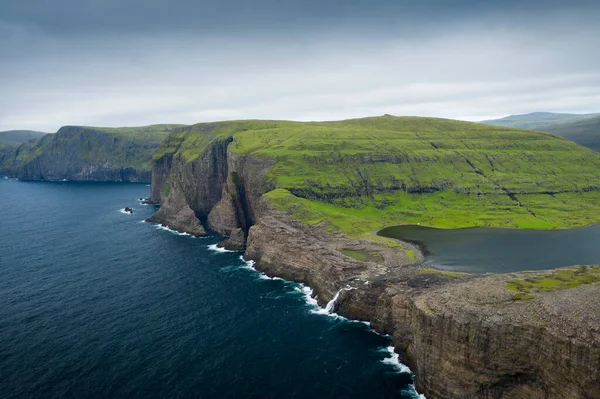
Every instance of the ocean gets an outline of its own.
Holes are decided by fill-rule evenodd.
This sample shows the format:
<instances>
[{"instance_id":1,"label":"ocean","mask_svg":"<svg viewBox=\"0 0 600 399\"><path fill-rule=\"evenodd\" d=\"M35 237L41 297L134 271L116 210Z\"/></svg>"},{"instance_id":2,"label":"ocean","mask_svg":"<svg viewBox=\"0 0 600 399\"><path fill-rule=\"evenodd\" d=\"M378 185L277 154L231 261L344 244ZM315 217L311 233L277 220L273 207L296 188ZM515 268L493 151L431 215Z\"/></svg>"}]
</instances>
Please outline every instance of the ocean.
<instances>
[{"instance_id":1,"label":"ocean","mask_svg":"<svg viewBox=\"0 0 600 399\"><path fill-rule=\"evenodd\" d=\"M374 333L366 323L347 320L316 306L308 287L284 280L267 278L237 253L214 250L221 237L215 234L205 238L194 238L143 221L157 209L138 200L150 193L146 184L120 183L28 182L4 179L0 181L0 385L0 398L352 398L418 398L412 387L413 376L391 349L391 338ZM123 213L124 207L133 207L134 214Z\"/></svg>"}]
</instances>

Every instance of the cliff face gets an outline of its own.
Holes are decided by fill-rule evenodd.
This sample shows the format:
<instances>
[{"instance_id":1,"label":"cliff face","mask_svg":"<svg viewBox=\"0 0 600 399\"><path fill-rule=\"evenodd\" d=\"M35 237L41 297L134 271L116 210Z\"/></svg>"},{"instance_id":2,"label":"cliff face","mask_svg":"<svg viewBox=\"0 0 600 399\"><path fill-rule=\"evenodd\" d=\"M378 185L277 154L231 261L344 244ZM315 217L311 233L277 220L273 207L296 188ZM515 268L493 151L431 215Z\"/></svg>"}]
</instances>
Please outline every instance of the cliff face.
<instances>
[{"instance_id":1,"label":"cliff face","mask_svg":"<svg viewBox=\"0 0 600 399\"><path fill-rule=\"evenodd\" d=\"M161 208L150 220L196 234L194 230L203 220L211 229L223 234L231 234L238 249L246 244L245 257L256 261L259 269L270 275L275 275L310 285L321 303L326 303L340 291L337 312L348 317L370 321L377 331L392 334L395 347L415 373L417 389L431 399L491 398L600 398L600 285L592 284L567 290L540 294L529 300L515 300L505 285L508 280L533 277L532 273L517 273L509 275L450 275L422 268L419 263L423 258L417 249L406 242L396 247L334 233L324 225L300 223L290 216L299 209L275 207L264 195L277 186L267 174L276 163L273 159L231 151L237 142L234 135L213 138L197 158L189 162L177 150L164 154L154 161L152 199L161 203ZM345 255L353 252L366 255L359 259ZM186 222L192 226L192 230L186 230Z\"/></svg>"},{"instance_id":2,"label":"cliff face","mask_svg":"<svg viewBox=\"0 0 600 399\"><path fill-rule=\"evenodd\" d=\"M67 126L60 129L57 133L44 136L39 141L18 146L5 153L1 163L5 173L23 180L50 180L115 181L151 182L151 159L154 152L168 132L167 128L162 132L153 132L147 135L144 128L129 128L123 131L118 129L78 127L76 126Z\"/></svg>"}]
</instances>

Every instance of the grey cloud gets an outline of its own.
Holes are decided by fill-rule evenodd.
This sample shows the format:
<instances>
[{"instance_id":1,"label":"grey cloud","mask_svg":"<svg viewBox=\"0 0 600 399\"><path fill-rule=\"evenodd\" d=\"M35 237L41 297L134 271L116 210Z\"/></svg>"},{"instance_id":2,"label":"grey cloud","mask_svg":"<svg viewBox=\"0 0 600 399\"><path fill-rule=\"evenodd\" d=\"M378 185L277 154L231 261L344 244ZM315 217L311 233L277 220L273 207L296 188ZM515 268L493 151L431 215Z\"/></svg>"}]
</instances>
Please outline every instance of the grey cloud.
<instances>
[{"instance_id":1,"label":"grey cloud","mask_svg":"<svg viewBox=\"0 0 600 399\"><path fill-rule=\"evenodd\" d=\"M521 3L532 20L519 22L525 15L510 16L512 2L503 2L505 9L483 5L490 2L445 1L421 2L403 17L409 22L398 31L372 26L369 34L346 24L351 18L358 18L365 2L324 2L323 13L313 18L308 8L318 7L316 2L290 2L286 12L293 14L299 6L297 21L330 20L326 28L306 29L292 34L284 30L273 30L270 35L256 35L240 26L230 32L227 26L202 33L159 29L146 31L133 22L130 31L86 29L82 20L94 26L94 17L87 14L96 7L103 16L110 2L87 1L66 13L67 0L52 2L70 18L81 17L70 27L82 33L66 35L59 29L52 30L48 21L60 25L63 17L40 9L36 16L26 5L6 14L0 5L0 88L0 130L18 128L53 130L64 124L108 125L136 125L167 122L190 123L222 119L253 118L315 120L348 118L387 113L478 119L539 110L562 111L600 111L600 54L595 50L600 44L594 5L575 2L566 10L563 2L544 2L544 8L536 1ZM149 1L139 18L149 24L166 3ZM256 17L269 21L277 16L282 3L266 2L253 3L275 8ZM436 29L418 29L422 16L431 10ZM373 2L388 11L417 2ZM216 3L201 3L217 16L229 11ZM366 16L384 25L390 18L367 10ZM197 8L192 7L179 20L186 27ZM343 3L351 5L339 19L333 11ZM164 28L175 18L169 14L160 26ZM109 19L115 27L121 23L118 15ZM134 1L123 7L140 5ZM249 10L246 18L259 10Z\"/></svg>"}]
</instances>

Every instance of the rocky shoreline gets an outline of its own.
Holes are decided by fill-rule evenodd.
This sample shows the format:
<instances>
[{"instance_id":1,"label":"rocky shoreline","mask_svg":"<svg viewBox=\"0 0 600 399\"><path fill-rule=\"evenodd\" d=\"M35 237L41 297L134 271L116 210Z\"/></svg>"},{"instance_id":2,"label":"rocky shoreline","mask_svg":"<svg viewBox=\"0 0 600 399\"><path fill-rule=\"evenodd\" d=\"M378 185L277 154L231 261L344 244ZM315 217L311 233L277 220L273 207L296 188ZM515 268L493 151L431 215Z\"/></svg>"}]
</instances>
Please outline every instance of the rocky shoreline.
<instances>
[{"instance_id":1,"label":"rocky shoreline","mask_svg":"<svg viewBox=\"0 0 600 399\"><path fill-rule=\"evenodd\" d=\"M393 246L331 233L322 225L307 225L296 221L285 211L273 206L261 196L275 187L266 175L273 161L227 151L234 138L214 139L198 158L190 162L178 154L167 153L154 161L150 202L161 203L161 208L149 221L163 224L175 230L197 235L205 234L202 222L210 229L231 237L222 244L226 249L243 250L245 259L254 260L257 269L271 276L277 276L306 284L312 288L321 304L325 304L339 292L337 312L349 318L370 321L375 331L392 335L394 346L404 361L415 373L417 390L430 398L600 398L600 284L587 284L566 290L539 293L527 300L515 299L515 293L505 288L507 281L543 277L551 272L527 272L497 275L476 275L446 272L424 268L421 264L424 256L416 245L405 243ZM348 286L355 288L347 291L341 289Z\"/></svg>"}]
</instances>

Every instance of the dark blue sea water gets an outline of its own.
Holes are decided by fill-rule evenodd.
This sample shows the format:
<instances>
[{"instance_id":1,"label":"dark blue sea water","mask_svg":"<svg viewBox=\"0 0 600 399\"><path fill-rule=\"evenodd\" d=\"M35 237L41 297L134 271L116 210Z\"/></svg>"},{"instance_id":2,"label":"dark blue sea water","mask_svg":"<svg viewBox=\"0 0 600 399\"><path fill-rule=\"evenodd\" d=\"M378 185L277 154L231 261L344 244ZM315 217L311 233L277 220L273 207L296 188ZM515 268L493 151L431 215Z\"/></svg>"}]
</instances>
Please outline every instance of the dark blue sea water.
<instances>
[{"instance_id":1,"label":"dark blue sea water","mask_svg":"<svg viewBox=\"0 0 600 399\"><path fill-rule=\"evenodd\" d=\"M207 248L221 237L194 238L163 230L142 221L155 211L154 206L141 205L137 198L149 195L149 187L142 184L117 184L56 182L40 183L0 180L0 398L84 398L107 397L134 398L410 398L411 375L396 365L387 349L391 340L376 334L363 324L316 313L298 284L266 278L252 269L235 253L218 253ZM126 205L134 209L133 216L119 211Z\"/></svg>"}]
</instances>

